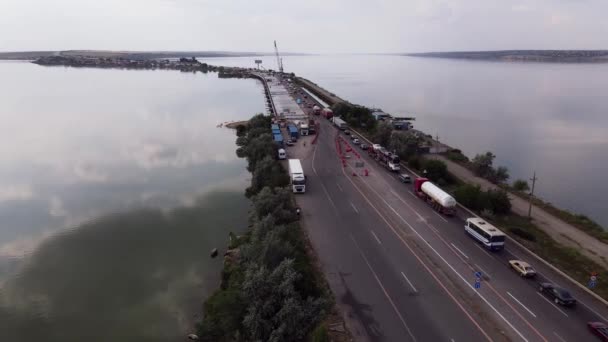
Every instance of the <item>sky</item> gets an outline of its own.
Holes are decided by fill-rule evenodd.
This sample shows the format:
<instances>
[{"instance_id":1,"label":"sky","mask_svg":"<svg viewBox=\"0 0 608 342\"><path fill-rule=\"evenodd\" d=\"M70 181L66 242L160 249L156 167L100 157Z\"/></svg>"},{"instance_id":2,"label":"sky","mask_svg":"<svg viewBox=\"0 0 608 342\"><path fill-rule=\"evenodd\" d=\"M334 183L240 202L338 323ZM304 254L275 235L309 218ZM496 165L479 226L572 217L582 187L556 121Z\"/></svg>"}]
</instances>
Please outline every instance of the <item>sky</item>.
<instances>
[{"instance_id":1,"label":"sky","mask_svg":"<svg viewBox=\"0 0 608 342\"><path fill-rule=\"evenodd\" d=\"M281 51L311 53L389 53L468 50L529 49L608 49L608 0L330 0L30 0L0 0L0 51L53 50L84 49L154 51L162 50L271 52L273 48L273 40L277 40Z\"/></svg>"}]
</instances>

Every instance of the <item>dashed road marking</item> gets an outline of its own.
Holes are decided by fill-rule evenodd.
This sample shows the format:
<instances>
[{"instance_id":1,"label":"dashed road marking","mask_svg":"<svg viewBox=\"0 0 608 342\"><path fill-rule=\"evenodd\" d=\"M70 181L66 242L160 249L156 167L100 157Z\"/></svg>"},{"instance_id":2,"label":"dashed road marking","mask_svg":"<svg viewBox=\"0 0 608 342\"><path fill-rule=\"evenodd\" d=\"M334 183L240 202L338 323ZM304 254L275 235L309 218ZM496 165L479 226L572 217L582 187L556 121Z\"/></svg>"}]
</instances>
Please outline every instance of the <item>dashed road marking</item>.
<instances>
[{"instance_id":1,"label":"dashed road marking","mask_svg":"<svg viewBox=\"0 0 608 342\"><path fill-rule=\"evenodd\" d=\"M559 339L559 340L563 342L568 342L564 339L559 335L555 332L552 333Z\"/></svg>"},{"instance_id":2,"label":"dashed road marking","mask_svg":"<svg viewBox=\"0 0 608 342\"><path fill-rule=\"evenodd\" d=\"M522 303L509 292L507 290L507 294L512 298L519 304L535 318L536 318L536 315Z\"/></svg>"},{"instance_id":3,"label":"dashed road marking","mask_svg":"<svg viewBox=\"0 0 608 342\"><path fill-rule=\"evenodd\" d=\"M400 312L385 288L377 275L369 262L363 252L354 238L351 233L350 236L355 245L363 259L367 265L370 271L378 284L397 315L408 333L414 342L417 339L415 338Z\"/></svg>"},{"instance_id":4,"label":"dashed road marking","mask_svg":"<svg viewBox=\"0 0 608 342\"><path fill-rule=\"evenodd\" d=\"M379 244L382 244L380 240L374 232L375 231L370 230L371 233Z\"/></svg>"},{"instance_id":5,"label":"dashed road marking","mask_svg":"<svg viewBox=\"0 0 608 342\"><path fill-rule=\"evenodd\" d=\"M411 282L406 276L404 273L405 272L401 272L402 275L407 282L410 286L414 292L418 293L417 289L414 286Z\"/></svg>"},{"instance_id":6,"label":"dashed road marking","mask_svg":"<svg viewBox=\"0 0 608 342\"><path fill-rule=\"evenodd\" d=\"M353 203L351 202L349 202L352 207L356 213L359 213L357 209Z\"/></svg>"},{"instance_id":7,"label":"dashed road marking","mask_svg":"<svg viewBox=\"0 0 608 342\"><path fill-rule=\"evenodd\" d=\"M559 308L551 301L544 297L541 293L537 292L536 292L540 297L546 301L561 313L565 316L568 317L569 317L564 311Z\"/></svg>"},{"instance_id":8,"label":"dashed road marking","mask_svg":"<svg viewBox=\"0 0 608 342\"><path fill-rule=\"evenodd\" d=\"M455 245L452 243L450 243L452 247L453 247L461 254L467 259L468 259L470 258Z\"/></svg>"}]
</instances>

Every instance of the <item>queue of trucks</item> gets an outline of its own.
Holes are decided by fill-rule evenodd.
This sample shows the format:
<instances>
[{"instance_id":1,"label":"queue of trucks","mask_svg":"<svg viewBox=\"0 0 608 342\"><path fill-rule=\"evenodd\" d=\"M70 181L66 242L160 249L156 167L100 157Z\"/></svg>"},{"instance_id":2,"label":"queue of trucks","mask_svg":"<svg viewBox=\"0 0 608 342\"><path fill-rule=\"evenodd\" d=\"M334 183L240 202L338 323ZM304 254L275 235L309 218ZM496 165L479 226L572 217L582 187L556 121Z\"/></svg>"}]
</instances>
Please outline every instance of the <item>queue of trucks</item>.
<instances>
[{"instance_id":1,"label":"queue of trucks","mask_svg":"<svg viewBox=\"0 0 608 342\"><path fill-rule=\"evenodd\" d=\"M371 149L368 149L368 153L371 157L377 161L383 166L393 172L396 172L400 170L400 158L395 154L387 150L379 144L373 144Z\"/></svg>"},{"instance_id":2,"label":"queue of trucks","mask_svg":"<svg viewBox=\"0 0 608 342\"><path fill-rule=\"evenodd\" d=\"M455 214L456 203L455 199L440 188L431 182L426 178L417 178L414 183L414 192L416 196L424 200L439 212L449 216ZM400 159L396 154L389 151L385 148L378 144L373 144L368 150L369 156L378 162L378 163L392 172L397 172L401 170ZM337 117L333 117L333 125L344 132L348 127L345 121Z\"/></svg>"}]
</instances>

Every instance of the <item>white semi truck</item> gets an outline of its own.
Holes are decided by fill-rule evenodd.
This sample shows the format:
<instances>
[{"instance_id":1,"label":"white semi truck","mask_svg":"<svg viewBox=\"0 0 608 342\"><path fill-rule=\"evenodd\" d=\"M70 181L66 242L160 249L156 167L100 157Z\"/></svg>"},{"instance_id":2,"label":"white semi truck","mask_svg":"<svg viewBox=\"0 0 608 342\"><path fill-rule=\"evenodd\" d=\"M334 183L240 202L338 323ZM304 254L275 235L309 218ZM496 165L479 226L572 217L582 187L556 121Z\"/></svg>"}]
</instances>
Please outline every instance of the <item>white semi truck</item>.
<instances>
[{"instance_id":1,"label":"white semi truck","mask_svg":"<svg viewBox=\"0 0 608 342\"><path fill-rule=\"evenodd\" d=\"M289 170L289 174L292 187L292 191L295 193L304 193L306 189L306 179L301 163L299 159L288 159Z\"/></svg>"}]
</instances>

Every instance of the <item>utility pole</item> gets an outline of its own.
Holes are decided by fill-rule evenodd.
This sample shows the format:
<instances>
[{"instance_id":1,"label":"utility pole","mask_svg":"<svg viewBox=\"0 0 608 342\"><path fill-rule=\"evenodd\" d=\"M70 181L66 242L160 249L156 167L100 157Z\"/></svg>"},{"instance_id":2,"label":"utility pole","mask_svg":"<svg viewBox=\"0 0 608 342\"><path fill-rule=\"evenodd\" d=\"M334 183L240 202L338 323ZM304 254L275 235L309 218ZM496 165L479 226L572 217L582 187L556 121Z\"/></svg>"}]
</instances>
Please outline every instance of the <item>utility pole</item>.
<instances>
[{"instance_id":1,"label":"utility pole","mask_svg":"<svg viewBox=\"0 0 608 342\"><path fill-rule=\"evenodd\" d=\"M535 185L537 178L534 170L533 178L529 179L532 181L532 185L531 190L529 197L529 204L528 217L529 221L531 219L532 201Z\"/></svg>"}]
</instances>

